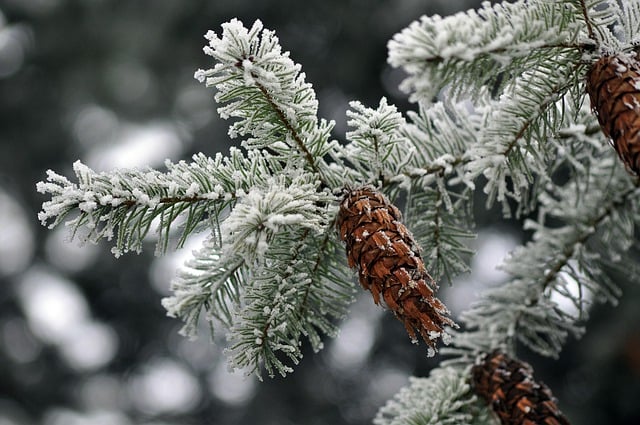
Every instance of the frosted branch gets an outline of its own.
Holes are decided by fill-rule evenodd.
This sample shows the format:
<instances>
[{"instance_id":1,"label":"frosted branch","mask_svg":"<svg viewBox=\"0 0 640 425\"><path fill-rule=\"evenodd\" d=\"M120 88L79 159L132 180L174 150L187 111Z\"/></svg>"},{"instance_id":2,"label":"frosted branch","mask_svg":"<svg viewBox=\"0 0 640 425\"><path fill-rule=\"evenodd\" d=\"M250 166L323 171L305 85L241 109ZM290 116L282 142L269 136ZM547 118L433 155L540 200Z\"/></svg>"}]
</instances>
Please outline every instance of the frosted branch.
<instances>
[{"instance_id":1,"label":"frosted branch","mask_svg":"<svg viewBox=\"0 0 640 425\"><path fill-rule=\"evenodd\" d=\"M518 75L528 69L533 61L540 63L535 56L541 51L548 56L555 51L579 50L577 39L582 25L561 5L550 2L521 0L514 3L484 4L477 12L473 10L443 18L439 16L423 17L395 36L389 43L389 63L395 67L403 67L409 75L402 83L401 88L411 93L410 100L430 102L444 86L451 85L455 93L477 93L482 86L491 84L500 75Z\"/></svg>"},{"instance_id":2,"label":"frosted branch","mask_svg":"<svg viewBox=\"0 0 640 425\"><path fill-rule=\"evenodd\" d=\"M86 227L89 231L84 239L96 243L99 239L117 240L113 251L116 256L131 251L141 252L145 238L154 227L158 237L156 252L166 252L172 232L178 222L182 228L176 245L180 248L187 237L209 216L218 216L223 208L235 202L238 191L247 189L280 167L267 156L254 152L245 157L236 149L232 149L229 157L225 158L219 154L213 159L200 154L194 156L192 163L180 162L176 164L167 162L168 171L164 173L150 169L136 170L125 169L98 173L78 161L73 166L78 183L74 183L52 171L48 172L47 181L38 183L38 192L51 194L51 200L43 203L43 209L39 214L40 221L51 228L60 224L70 215L76 215L65 223L75 232L79 227Z\"/></svg>"},{"instance_id":3,"label":"frosted branch","mask_svg":"<svg viewBox=\"0 0 640 425\"><path fill-rule=\"evenodd\" d=\"M450 368L439 368L432 370L428 378L420 378L410 377L409 386L402 389L378 411L373 423L377 425L456 425L460 424L477 425L487 425L496 423L471 390L466 372L458 369Z\"/></svg>"},{"instance_id":4,"label":"frosted branch","mask_svg":"<svg viewBox=\"0 0 640 425\"><path fill-rule=\"evenodd\" d=\"M311 84L307 83L299 65L291 60L288 52L283 52L278 40L273 31L265 29L260 21L256 21L249 30L239 21L235 19L222 25L223 31L220 37L211 31L207 35L210 44L204 49L206 54L214 57L218 62L212 69L196 71L195 77L209 86L214 86L218 91L214 99L223 105L217 110L222 118L237 118L228 131L231 137L250 136L243 143L247 149L266 149L285 161L297 153L311 170L321 175L326 184L332 176L329 168L322 158L337 146L328 140L333 123L317 119L318 104Z\"/></svg>"}]
</instances>

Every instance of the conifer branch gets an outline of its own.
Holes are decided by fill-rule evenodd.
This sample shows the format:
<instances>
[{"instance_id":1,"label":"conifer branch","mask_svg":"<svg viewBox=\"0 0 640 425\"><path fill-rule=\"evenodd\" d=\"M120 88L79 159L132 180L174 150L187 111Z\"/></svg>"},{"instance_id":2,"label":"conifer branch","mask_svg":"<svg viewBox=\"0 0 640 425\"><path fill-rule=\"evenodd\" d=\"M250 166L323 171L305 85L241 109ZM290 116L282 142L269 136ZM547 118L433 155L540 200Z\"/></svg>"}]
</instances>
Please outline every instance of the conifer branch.
<instances>
[{"instance_id":1,"label":"conifer branch","mask_svg":"<svg viewBox=\"0 0 640 425\"><path fill-rule=\"evenodd\" d=\"M491 421L468 387L469 368L476 355L521 343L546 356L556 356L569 335L580 335L591 305L600 301L615 302L621 293L604 269L627 263L626 252L637 242L634 235L640 222L639 183L632 183L599 133L593 114L583 109L585 62L598 52L629 52L639 36L640 7L601 0L521 1L491 5L447 18L423 17L389 41L389 63L409 73L403 85L420 109L405 116L383 98L373 109L355 101L349 104L347 142L343 147L329 137L334 123L319 119L316 95L301 69L282 49L275 34L257 22L247 29L237 19L224 24L221 36L208 32L206 52L217 61L212 69L196 71L196 78L215 88L220 117L233 120L228 135L242 138L243 151L232 149L227 157L196 155L191 163L167 164L167 171L127 170L98 173L77 162L74 167L78 184L51 171L37 189L51 196L39 216L44 225L55 226L77 213L68 223L74 230L86 225L91 241L115 238L115 252L139 251L154 226L159 234L157 251L164 252L178 227L178 247L193 232L207 229L209 237L172 282L173 295L162 302L169 314L184 320L183 334L194 336L203 317L216 327L227 328L229 366L259 375L286 375L300 360L305 339L315 352L323 347L323 335L333 336L354 295L353 277L348 273L340 238L347 240L349 264L358 267L362 284L373 292L374 302L387 302L414 337L419 333L431 347L454 323L445 307L435 296L436 285L428 273L451 278L467 270L468 248L462 241L473 236L472 199L479 181L490 201L499 200L508 216L514 203L519 213L537 211L537 218L524 222L533 239L513 252L502 267L511 277L505 285L490 288L462 317L468 328L454 333L453 359L434 371L429 379L415 379L377 415L376 425L455 423L485 424ZM406 194L406 228L396 207L375 186L395 198ZM351 184L366 188L352 191L340 203L335 194ZM558 295L574 305L576 312L560 309ZM439 92L445 98L433 102Z\"/></svg>"},{"instance_id":2,"label":"conifer branch","mask_svg":"<svg viewBox=\"0 0 640 425\"><path fill-rule=\"evenodd\" d=\"M304 144L301 136L294 127L292 123L288 120L283 111L278 106L265 87L261 83L256 83L256 85L265 98L268 103L279 118L285 128L289 131L291 138L295 141L298 148L302 153L307 163L312 169L312 170L320 175L320 171L316 165L313 157L311 153ZM252 78L258 77L252 73L251 73Z\"/></svg>"},{"instance_id":3,"label":"conifer branch","mask_svg":"<svg viewBox=\"0 0 640 425\"><path fill-rule=\"evenodd\" d=\"M376 109L365 107L362 103L355 101L350 103L351 109L347 111L348 125L354 129L346 133L349 143L337 151L337 158L341 164L351 164L353 170L343 172L348 175L346 180L353 180L357 184L383 184L398 173L411 159L415 150L402 133L407 121L394 105L389 105L384 96Z\"/></svg>"},{"instance_id":4,"label":"conifer branch","mask_svg":"<svg viewBox=\"0 0 640 425\"><path fill-rule=\"evenodd\" d=\"M291 148L298 152L308 167L320 177L325 187L331 187L333 182L330 169L322 158L337 148L337 142L330 142L329 137L333 124L317 118L317 101L311 85L305 81L305 74L300 72L302 68L290 59L288 52L282 52L277 38L272 31L264 29L259 20L249 29L244 28L241 22L235 19L223 25L223 32L221 38L211 31L205 37L210 41L204 52L215 58L218 62L213 69L196 71L196 78L207 85L217 87L215 98L219 103L227 105L219 107L220 117L240 119L231 125L229 133L232 137L249 136L242 144L248 149L266 149L285 163L291 160Z\"/></svg>"},{"instance_id":5,"label":"conifer branch","mask_svg":"<svg viewBox=\"0 0 640 425\"><path fill-rule=\"evenodd\" d=\"M489 425L495 423L487 409L478 402L478 398L474 395L468 382L467 373L459 369L449 368L437 368L432 370L428 378L422 378L410 377L409 385L401 389L399 393L379 410L373 422L376 425L456 425L460 424L477 425Z\"/></svg>"},{"instance_id":6,"label":"conifer branch","mask_svg":"<svg viewBox=\"0 0 640 425\"><path fill-rule=\"evenodd\" d=\"M608 278L602 267L626 262L620 252L626 252L634 242L633 235L626 223L640 222L636 201L638 190L620 168L616 168L615 159L606 145L589 143L574 130L575 143L563 140L565 164L578 164L573 177L566 186L550 186L556 188L541 195L540 216L537 222L529 221L526 228L534 230L532 241L512 254L502 268L513 277L505 286L489 289L478 303L463 315L463 321L471 328L466 332L455 333L454 344L457 348L450 349L450 353L460 356L463 364L479 352L488 352L497 347L508 346L517 340L543 355L557 356L568 334L581 335L583 330L581 321L588 317L588 309L593 302L604 301L615 303L620 293L616 285ZM563 311L551 297L558 293L576 306L577 314ZM567 282L577 285L578 294L564 288ZM564 225L547 227L546 220L561 221ZM577 161L571 161L566 157L569 145ZM599 247L608 243L610 255L603 253ZM552 171L567 169L555 167Z\"/></svg>"},{"instance_id":7,"label":"conifer branch","mask_svg":"<svg viewBox=\"0 0 640 425\"><path fill-rule=\"evenodd\" d=\"M78 161L73 165L78 183L74 183L49 169L47 181L38 183L38 192L51 194L52 199L43 203L43 209L39 216L41 222L51 228L59 225L71 214L78 214L75 218L68 220L66 225L71 227L74 236L80 227L85 227L90 231L83 239L94 243L102 239L115 240L114 254L118 256L129 251L139 252L147 235L155 227L158 238L155 249L159 253L166 251L177 220L182 221L182 230L177 242L177 247L181 247L188 236L210 217L218 217L223 210L236 202L239 193L264 180L265 176L251 172L259 169L277 172L282 169L273 158L259 152L251 152L245 157L238 149L232 149L226 158L219 154L214 158L208 158L202 154L194 155L193 162L166 163L167 172L163 173L152 169L134 170L118 170L98 173Z\"/></svg>"},{"instance_id":8,"label":"conifer branch","mask_svg":"<svg viewBox=\"0 0 640 425\"><path fill-rule=\"evenodd\" d=\"M530 2L521 0L514 3L485 4L477 11L470 11L443 18L437 16L423 17L395 36L389 43L389 63L395 67L403 67L409 75L400 87L411 94L409 100L431 102L441 88L451 86L451 94L455 96L477 95L484 86L491 87L502 76L516 76L531 68L532 63L540 63L541 56L550 57L565 50L567 45L572 50L582 43L576 42L581 29L579 23L561 4L539 1ZM549 46L558 46L555 50Z\"/></svg>"}]
</instances>

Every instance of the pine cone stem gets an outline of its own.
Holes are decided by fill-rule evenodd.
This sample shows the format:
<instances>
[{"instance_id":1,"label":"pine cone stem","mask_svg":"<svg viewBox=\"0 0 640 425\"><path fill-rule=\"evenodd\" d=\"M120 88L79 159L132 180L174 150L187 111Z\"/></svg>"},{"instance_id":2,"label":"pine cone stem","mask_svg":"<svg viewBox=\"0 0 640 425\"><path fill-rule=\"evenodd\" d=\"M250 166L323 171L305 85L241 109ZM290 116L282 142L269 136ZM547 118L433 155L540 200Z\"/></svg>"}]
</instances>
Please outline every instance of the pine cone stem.
<instances>
[{"instance_id":1,"label":"pine cone stem","mask_svg":"<svg viewBox=\"0 0 640 425\"><path fill-rule=\"evenodd\" d=\"M426 269L420 254L420 248L409 231L401 221L401 213L384 195L370 187L363 187L347 192L341 203L337 223L341 239L346 242L346 248L349 266L357 268L361 285L371 292L376 304L384 303L404 325L411 339L416 343L418 333L429 347L431 356L436 350L436 339L446 337L445 326L458 327L448 316L449 312L446 307L435 295L437 285Z\"/></svg>"}]
</instances>

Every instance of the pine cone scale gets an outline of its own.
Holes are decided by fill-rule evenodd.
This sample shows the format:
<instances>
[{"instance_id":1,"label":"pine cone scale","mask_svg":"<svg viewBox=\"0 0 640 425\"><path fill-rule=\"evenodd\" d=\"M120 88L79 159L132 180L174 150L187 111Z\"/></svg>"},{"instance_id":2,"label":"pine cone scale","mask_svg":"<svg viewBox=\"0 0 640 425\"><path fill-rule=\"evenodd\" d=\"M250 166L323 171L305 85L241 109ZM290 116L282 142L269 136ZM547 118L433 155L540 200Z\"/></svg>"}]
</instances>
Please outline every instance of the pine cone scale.
<instances>
[{"instance_id":1,"label":"pine cone scale","mask_svg":"<svg viewBox=\"0 0 640 425\"><path fill-rule=\"evenodd\" d=\"M591 107L595 111L604 134L611 139L613 147L629 172L635 175L640 175L640 63L635 58L619 55L603 57L593 64L587 75L587 89L591 102Z\"/></svg>"},{"instance_id":2,"label":"pine cone scale","mask_svg":"<svg viewBox=\"0 0 640 425\"><path fill-rule=\"evenodd\" d=\"M410 337L415 340L418 333L431 349L435 350L435 339L444 335L446 326L456 326L452 320L447 317L448 311L442 302L434 296L435 282L428 273L420 255L420 248L407 228L402 224L400 211L380 193L370 188L365 187L348 192L341 203L337 223L341 238L346 242L348 262L351 267L357 267L361 286L371 292L376 304L383 302L404 325Z\"/></svg>"},{"instance_id":3,"label":"pine cone scale","mask_svg":"<svg viewBox=\"0 0 640 425\"><path fill-rule=\"evenodd\" d=\"M472 368L471 372L474 391L488 403L504 425L542 424L549 425L569 425L568 419L561 413L549 388L545 384L534 381L532 368L527 364L511 358L499 351L495 351L485 356Z\"/></svg>"}]
</instances>

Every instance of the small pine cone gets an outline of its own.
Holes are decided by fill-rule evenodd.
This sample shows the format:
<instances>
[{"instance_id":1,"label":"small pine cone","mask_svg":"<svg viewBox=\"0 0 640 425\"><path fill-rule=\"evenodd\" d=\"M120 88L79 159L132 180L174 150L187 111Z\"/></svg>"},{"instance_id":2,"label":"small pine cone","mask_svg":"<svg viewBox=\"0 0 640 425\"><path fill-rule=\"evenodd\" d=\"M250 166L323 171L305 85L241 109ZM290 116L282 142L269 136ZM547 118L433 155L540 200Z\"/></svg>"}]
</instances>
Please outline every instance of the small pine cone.
<instances>
[{"instance_id":1,"label":"small pine cone","mask_svg":"<svg viewBox=\"0 0 640 425\"><path fill-rule=\"evenodd\" d=\"M449 312L446 307L434 294L437 286L425 267L420 255L420 248L407 228L402 224L400 211L379 192L369 187L363 187L347 193L341 203L337 223L341 238L346 244L349 267L358 267L360 284L372 293L375 303L379 304L382 299L386 305L404 325L412 340L417 343L417 332L430 347L430 356L436 352L436 338L446 338L445 326L458 327L448 316Z\"/></svg>"},{"instance_id":2,"label":"small pine cone","mask_svg":"<svg viewBox=\"0 0 640 425\"><path fill-rule=\"evenodd\" d=\"M587 75L587 89L591 102L591 107L595 111L604 134L611 139L613 146L629 172L635 175L640 175L640 63L634 58L620 55L602 57L593 64Z\"/></svg>"},{"instance_id":3,"label":"small pine cone","mask_svg":"<svg viewBox=\"0 0 640 425\"><path fill-rule=\"evenodd\" d=\"M510 358L505 354L497 350L483 357L480 362L472 367L471 373L474 391L486 401L497 415L503 425L569 425L568 419L561 413L549 388L542 383L536 382L533 378L533 371L530 365Z\"/></svg>"}]
</instances>

